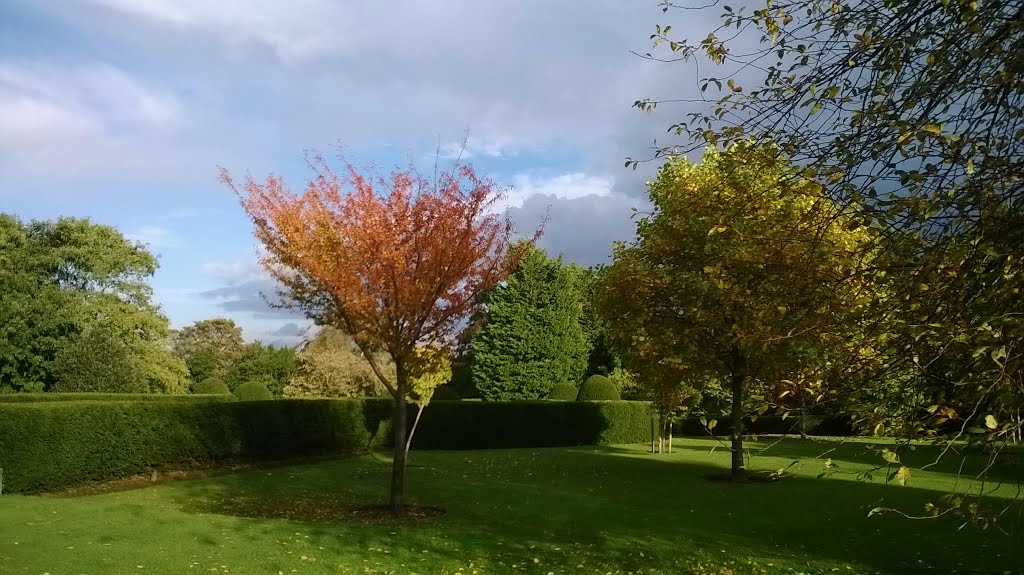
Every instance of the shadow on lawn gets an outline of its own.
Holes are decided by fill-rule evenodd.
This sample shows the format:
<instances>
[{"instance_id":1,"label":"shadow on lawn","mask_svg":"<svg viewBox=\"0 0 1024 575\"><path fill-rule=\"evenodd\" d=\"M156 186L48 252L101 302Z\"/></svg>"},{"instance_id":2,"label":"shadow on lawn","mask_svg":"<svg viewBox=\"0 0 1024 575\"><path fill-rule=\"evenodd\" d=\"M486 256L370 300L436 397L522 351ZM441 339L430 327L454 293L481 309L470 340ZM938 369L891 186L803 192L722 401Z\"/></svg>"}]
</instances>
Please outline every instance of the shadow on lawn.
<instances>
[{"instance_id":1,"label":"shadow on lawn","mask_svg":"<svg viewBox=\"0 0 1024 575\"><path fill-rule=\"evenodd\" d=\"M842 562L883 573L958 572L1018 572L1021 560L1020 524L1015 537L967 528L959 533L951 520L911 521L892 516L867 518L869 509L884 505L915 512L936 496L936 491L876 483L790 477L774 483L737 485L706 481L706 476L722 472L722 464L660 459L633 450L613 448L574 448L465 452L419 452L412 455L424 467L410 470L411 501L446 507L448 514L417 525L366 525L355 522L309 524L304 528L317 544L359 552L387 548L393 561L416 564L431 556L496 565L543 565L575 568L579 565L623 570L658 569L673 572L695 571L695 561L771 564L800 566L812 559ZM387 460L364 458L295 468L275 475L249 473L179 486L182 507L190 512L237 514L227 501L242 498L265 501L267 507L287 506L290 500L318 501L346 506L378 502L387 480ZM238 531L275 533L282 528L275 522L238 522Z\"/></svg>"}]
</instances>

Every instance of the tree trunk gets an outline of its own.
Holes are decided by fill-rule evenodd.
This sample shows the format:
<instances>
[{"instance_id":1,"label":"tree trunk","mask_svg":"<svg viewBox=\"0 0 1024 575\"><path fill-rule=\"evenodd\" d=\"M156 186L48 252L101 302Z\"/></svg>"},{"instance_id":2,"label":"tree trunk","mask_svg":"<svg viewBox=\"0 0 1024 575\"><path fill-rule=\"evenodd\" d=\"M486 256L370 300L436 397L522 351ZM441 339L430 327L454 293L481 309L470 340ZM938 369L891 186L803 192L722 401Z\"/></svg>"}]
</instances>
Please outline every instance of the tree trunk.
<instances>
[{"instance_id":1,"label":"tree trunk","mask_svg":"<svg viewBox=\"0 0 1024 575\"><path fill-rule=\"evenodd\" d=\"M732 396L731 407L731 425L732 429L731 442L731 480L736 481L743 481L747 479L744 456L743 439L744 426L743 421L743 405L746 375L745 370L745 359L740 351L734 347L731 354L730 368L731 372L730 379Z\"/></svg>"},{"instance_id":2,"label":"tree trunk","mask_svg":"<svg viewBox=\"0 0 1024 575\"><path fill-rule=\"evenodd\" d=\"M658 429L660 424L660 420L656 421L656 417L652 415L651 424L651 453L657 453L656 448L656 436L661 432Z\"/></svg>"},{"instance_id":3,"label":"tree trunk","mask_svg":"<svg viewBox=\"0 0 1024 575\"><path fill-rule=\"evenodd\" d=\"M391 513L397 516L402 515L404 508L405 477L407 453L407 421L406 380L402 364L396 362L397 378L396 393L394 397L393 434L393 461L389 503Z\"/></svg>"},{"instance_id":4,"label":"tree trunk","mask_svg":"<svg viewBox=\"0 0 1024 575\"><path fill-rule=\"evenodd\" d=\"M672 452L673 424L673 420L669 417L668 426L668 453L671 454Z\"/></svg>"}]
</instances>

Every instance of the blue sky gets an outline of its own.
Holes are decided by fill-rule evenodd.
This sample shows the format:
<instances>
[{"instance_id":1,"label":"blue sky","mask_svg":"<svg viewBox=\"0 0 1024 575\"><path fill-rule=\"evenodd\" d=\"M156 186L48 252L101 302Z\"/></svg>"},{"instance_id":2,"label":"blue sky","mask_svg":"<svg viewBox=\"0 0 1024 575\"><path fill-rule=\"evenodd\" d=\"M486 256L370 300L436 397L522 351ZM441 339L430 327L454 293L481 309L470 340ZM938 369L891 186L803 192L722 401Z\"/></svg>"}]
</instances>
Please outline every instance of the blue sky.
<instances>
[{"instance_id":1,"label":"blue sky","mask_svg":"<svg viewBox=\"0 0 1024 575\"><path fill-rule=\"evenodd\" d=\"M369 2L242 0L8 0L0 4L0 210L33 220L75 215L113 226L159 253L161 267L153 281L157 300L176 328L208 317L227 316L241 324L250 340L294 341L304 321L266 306L258 294L273 288L256 264L250 226L231 193L217 182L217 166L261 176L273 170L299 188L308 174L303 158L305 148L330 153L339 142L357 164L372 162L385 169L411 160L428 166L436 148L450 156L469 132L465 155L476 168L509 189L509 210L521 229L531 230L546 212L550 217L541 246L587 265L607 261L611 241L632 238L631 208L644 206L644 182L651 168L635 173L622 168L625 156L643 156L675 116L647 116L630 108L635 99L692 93L695 83L681 69L644 61L629 51L648 51L648 34L666 19L655 1ZM686 22L699 34L700 22Z\"/></svg>"}]
</instances>

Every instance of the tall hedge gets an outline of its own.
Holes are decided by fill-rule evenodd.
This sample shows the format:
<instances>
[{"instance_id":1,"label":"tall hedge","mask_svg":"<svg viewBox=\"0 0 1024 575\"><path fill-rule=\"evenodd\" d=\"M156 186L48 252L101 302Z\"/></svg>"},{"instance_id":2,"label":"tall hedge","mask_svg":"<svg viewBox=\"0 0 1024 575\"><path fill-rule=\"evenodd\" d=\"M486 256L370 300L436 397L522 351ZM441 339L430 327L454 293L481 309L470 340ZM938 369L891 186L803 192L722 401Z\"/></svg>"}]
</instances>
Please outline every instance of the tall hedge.
<instances>
[{"instance_id":1,"label":"tall hedge","mask_svg":"<svg viewBox=\"0 0 1024 575\"><path fill-rule=\"evenodd\" d=\"M507 402L459 402L437 401L431 403L424 411L412 443L413 449L480 449L642 443L650 441L652 415L649 403L620 401L560 402L539 400Z\"/></svg>"},{"instance_id":2,"label":"tall hedge","mask_svg":"<svg viewBox=\"0 0 1024 575\"><path fill-rule=\"evenodd\" d=\"M214 463L231 460L266 460L308 454L353 453L366 450L377 437L377 428L388 415L388 401L366 400L285 400L270 402L181 401L77 401L0 404L0 468L4 469L4 491L33 492L126 476L162 467Z\"/></svg>"},{"instance_id":3,"label":"tall hedge","mask_svg":"<svg viewBox=\"0 0 1024 575\"><path fill-rule=\"evenodd\" d=\"M4 492L34 492L57 489L91 481L103 481L163 468L210 464L233 460L259 461L314 454L352 454L385 444L391 439L386 427L391 411L390 399L289 399L255 402L237 402L216 398L180 398L169 401L52 401L0 403L0 466L4 471ZM619 401L571 402L530 401L503 402L434 401L425 410L412 445L418 449L459 449L587 445L649 442L651 413L648 403Z\"/></svg>"},{"instance_id":4,"label":"tall hedge","mask_svg":"<svg viewBox=\"0 0 1024 575\"><path fill-rule=\"evenodd\" d=\"M847 436L856 435L857 431L850 416L831 416L809 415L788 417L784 419L780 416L764 415L753 421L745 418L744 431L749 434L778 435L797 435L801 431L807 435L826 436ZM674 418L673 424L675 436L708 436L709 432L699 418L691 417ZM726 436L731 433L728 415L719 417L711 435Z\"/></svg>"},{"instance_id":5,"label":"tall hedge","mask_svg":"<svg viewBox=\"0 0 1024 575\"><path fill-rule=\"evenodd\" d=\"M45 393L22 393L0 394L0 404L7 403L27 403L81 401L137 401L180 402L219 401L232 400L233 396L218 394L191 394L187 395L161 394L101 393L85 392L67 393L47 392Z\"/></svg>"}]
</instances>

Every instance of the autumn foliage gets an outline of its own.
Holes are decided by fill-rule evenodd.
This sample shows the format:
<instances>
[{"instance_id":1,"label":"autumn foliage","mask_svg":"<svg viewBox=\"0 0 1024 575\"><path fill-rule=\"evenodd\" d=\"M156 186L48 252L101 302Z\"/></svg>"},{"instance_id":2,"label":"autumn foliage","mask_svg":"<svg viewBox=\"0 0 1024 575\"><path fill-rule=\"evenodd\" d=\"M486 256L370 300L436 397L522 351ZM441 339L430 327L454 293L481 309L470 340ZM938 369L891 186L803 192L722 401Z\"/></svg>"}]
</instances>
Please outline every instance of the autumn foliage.
<instances>
[{"instance_id":1,"label":"autumn foliage","mask_svg":"<svg viewBox=\"0 0 1024 575\"><path fill-rule=\"evenodd\" d=\"M349 163L340 174L318 156L311 162L315 173L301 193L290 190L281 177L271 174L262 183L248 176L239 184L224 170L220 179L236 192L255 226L255 235L266 250L260 263L280 284L281 305L304 311L311 319L349 332L370 362L374 372L395 399L395 446L406 445L405 409L417 347L429 345L444 348L454 343L481 294L505 279L518 261L518 253L509 253L513 231L511 221L497 210L502 193L492 181L478 177L472 168L462 165L428 180L411 168L382 176L365 175ZM400 513L405 454L397 448L392 490L392 509ZM375 351L388 353L396 364L394 380L373 361Z\"/></svg>"}]
</instances>

